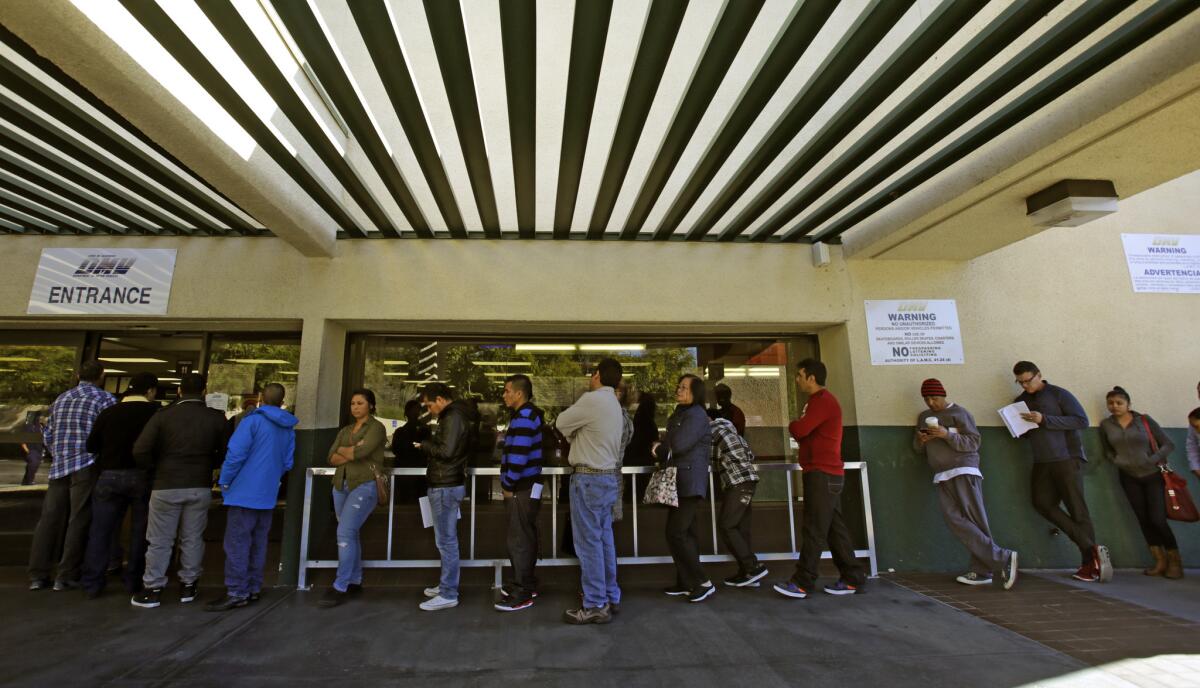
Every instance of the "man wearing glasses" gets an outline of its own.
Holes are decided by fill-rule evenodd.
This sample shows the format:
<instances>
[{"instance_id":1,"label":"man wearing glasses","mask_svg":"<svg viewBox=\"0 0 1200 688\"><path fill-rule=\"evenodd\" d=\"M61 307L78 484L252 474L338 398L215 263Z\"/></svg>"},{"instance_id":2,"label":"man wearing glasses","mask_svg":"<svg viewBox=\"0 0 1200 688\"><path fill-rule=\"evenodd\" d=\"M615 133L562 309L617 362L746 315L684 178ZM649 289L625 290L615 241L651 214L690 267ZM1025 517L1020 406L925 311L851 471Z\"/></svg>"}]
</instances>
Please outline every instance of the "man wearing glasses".
<instances>
[{"instance_id":1,"label":"man wearing glasses","mask_svg":"<svg viewBox=\"0 0 1200 688\"><path fill-rule=\"evenodd\" d=\"M1014 401L1025 402L1031 412L1021 414L1022 418L1039 426L1022 436L1029 441L1033 454L1031 481L1032 502L1036 511L1075 543L1081 554L1081 567L1072 576L1078 580L1090 582L1111 580L1112 568L1107 547L1096 544L1093 526L1085 499L1082 478L1082 464L1086 459L1082 444L1082 430L1088 426L1088 419L1082 406L1069 391L1046 382L1035 364L1028 361L1018 361L1013 368L1016 383L1024 390Z\"/></svg>"}]
</instances>

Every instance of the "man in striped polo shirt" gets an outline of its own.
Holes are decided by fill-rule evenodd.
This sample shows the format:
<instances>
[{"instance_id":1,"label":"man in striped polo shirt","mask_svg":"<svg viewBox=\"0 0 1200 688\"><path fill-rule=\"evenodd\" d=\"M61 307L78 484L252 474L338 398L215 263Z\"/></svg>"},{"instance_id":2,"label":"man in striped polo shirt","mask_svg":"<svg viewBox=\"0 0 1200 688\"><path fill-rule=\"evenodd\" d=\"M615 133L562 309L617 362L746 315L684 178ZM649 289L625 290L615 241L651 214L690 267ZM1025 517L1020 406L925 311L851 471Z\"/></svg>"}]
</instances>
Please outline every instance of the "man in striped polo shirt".
<instances>
[{"instance_id":1,"label":"man in striped polo shirt","mask_svg":"<svg viewBox=\"0 0 1200 688\"><path fill-rule=\"evenodd\" d=\"M538 552L537 522L540 509L542 458L541 450L544 426L543 412L532 403L533 389L531 379L522 373L506 377L503 393L503 400L511 415L505 437L501 466L501 484L508 515L507 543L515 580L501 588L501 601L494 605L498 611L515 611L532 606L537 584L535 569Z\"/></svg>"}]
</instances>

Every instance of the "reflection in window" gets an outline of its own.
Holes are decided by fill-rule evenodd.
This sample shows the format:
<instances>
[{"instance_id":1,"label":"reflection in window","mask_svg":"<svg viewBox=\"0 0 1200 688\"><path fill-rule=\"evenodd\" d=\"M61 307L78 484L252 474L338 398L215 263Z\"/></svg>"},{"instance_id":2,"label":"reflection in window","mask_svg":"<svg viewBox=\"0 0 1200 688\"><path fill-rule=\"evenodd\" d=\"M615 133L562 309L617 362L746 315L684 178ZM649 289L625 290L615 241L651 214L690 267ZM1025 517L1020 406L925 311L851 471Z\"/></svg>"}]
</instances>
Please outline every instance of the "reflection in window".
<instances>
[{"instance_id":1,"label":"reflection in window","mask_svg":"<svg viewBox=\"0 0 1200 688\"><path fill-rule=\"evenodd\" d=\"M228 396L226 415L232 417L251 408L257 403L259 394L267 383L279 383L285 387L285 407L292 411L297 404L300 349L299 341L295 336L250 338L244 335L214 336L208 368L208 390L210 394L223 394Z\"/></svg>"},{"instance_id":2,"label":"reflection in window","mask_svg":"<svg viewBox=\"0 0 1200 688\"><path fill-rule=\"evenodd\" d=\"M73 384L79 348L75 343L56 345L38 343L29 345L15 344L0 344L0 485L45 483L49 463L45 459L40 433L53 400Z\"/></svg>"}]
</instances>

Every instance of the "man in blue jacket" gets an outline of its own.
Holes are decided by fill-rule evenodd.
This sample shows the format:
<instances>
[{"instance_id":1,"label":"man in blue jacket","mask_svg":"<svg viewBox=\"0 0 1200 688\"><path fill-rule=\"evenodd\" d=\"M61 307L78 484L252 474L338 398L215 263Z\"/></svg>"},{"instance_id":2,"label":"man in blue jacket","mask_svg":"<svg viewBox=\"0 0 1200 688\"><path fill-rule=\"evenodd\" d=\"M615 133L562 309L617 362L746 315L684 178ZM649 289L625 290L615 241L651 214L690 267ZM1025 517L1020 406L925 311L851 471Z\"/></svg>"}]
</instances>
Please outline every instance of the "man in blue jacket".
<instances>
[{"instance_id":1,"label":"man in blue jacket","mask_svg":"<svg viewBox=\"0 0 1200 688\"><path fill-rule=\"evenodd\" d=\"M262 404L239 423L230 441L218 482L227 509L227 523L224 537L226 596L206 605L206 611L221 612L244 606L258 599L262 587L268 535L282 475L293 467L296 417L281 408L285 394L284 386L271 382L262 391Z\"/></svg>"},{"instance_id":2,"label":"man in blue jacket","mask_svg":"<svg viewBox=\"0 0 1200 688\"><path fill-rule=\"evenodd\" d=\"M1022 436L1032 448L1031 495L1035 510L1064 534L1078 547L1081 555L1081 566L1072 576L1079 580L1089 582L1108 582L1112 576L1112 567L1107 547L1097 544L1093 525L1085 499L1081 466L1086 460L1082 442L1082 430L1088 427L1088 419L1082 406L1070 392L1044 380L1038 367L1030 361L1019 361L1013 367L1014 381L1024 390L1014 401L1024 401L1031 411L1022 414L1022 418L1039 426Z\"/></svg>"}]
</instances>

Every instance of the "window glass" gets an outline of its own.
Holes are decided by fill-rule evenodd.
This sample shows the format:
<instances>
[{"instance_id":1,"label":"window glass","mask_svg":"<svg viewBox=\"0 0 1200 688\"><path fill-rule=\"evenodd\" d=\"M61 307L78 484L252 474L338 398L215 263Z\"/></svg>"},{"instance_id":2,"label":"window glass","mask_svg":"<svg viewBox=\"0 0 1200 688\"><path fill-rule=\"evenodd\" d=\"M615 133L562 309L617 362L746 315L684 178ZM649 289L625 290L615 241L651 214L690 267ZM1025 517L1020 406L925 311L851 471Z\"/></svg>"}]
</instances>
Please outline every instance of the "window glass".
<instances>
[{"instance_id":1,"label":"window glass","mask_svg":"<svg viewBox=\"0 0 1200 688\"><path fill-rule=\"evenodd\" d=\"M0 340L0 485L46 484L49 465L44 455L40 432L52 401L73 384L82 340L82 335L23 335L15 333Z\"/></svg>"},{"instance_id":2,"label":"window glass","mask_svg":"<svg viewBox=\"0 0 1200 688\"><path fill-rule=\"evenodd\" d=\"M258 395L267 383L280 383L286 388L284 408L294 410L300 391L297 386L299 375L300 344L298 335L230 335L213 335L208 368L208 390L210 394L221 394L227 396L226 413L229 418L252 408L258 401Z\"/></svg>"}]
</instances>

